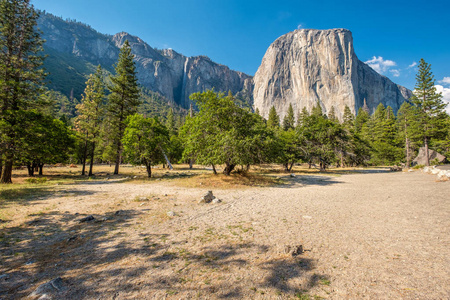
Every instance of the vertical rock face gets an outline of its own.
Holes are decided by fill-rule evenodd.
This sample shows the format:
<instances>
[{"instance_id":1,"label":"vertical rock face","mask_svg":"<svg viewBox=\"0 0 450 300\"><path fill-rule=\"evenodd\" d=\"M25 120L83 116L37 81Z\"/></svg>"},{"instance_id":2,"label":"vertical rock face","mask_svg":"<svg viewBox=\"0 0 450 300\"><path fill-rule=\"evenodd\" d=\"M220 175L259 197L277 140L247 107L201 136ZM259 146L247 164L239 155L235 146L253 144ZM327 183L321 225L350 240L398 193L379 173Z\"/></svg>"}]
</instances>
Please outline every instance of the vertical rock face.
<instances>
[{"instance_id":1,"label":"vertical rock face","mask_svg":"<svg viewBox=\"0 0 450 300\"><path fill-rule=\"evenodd\" d=\"M316 103L320 104L326 114L334 106L337 117L342 118L345 106L349 106L353 113L363 106L365 98L371 113L379 103L391 106L396 112L404 100L410 96L410 91L395 84L387 78L379 74L358 59L354 52L352 35L350 31L343 29L333 29L331 30L297 30L289 33L277 39L268 49L254 78L254 107L258 109L263 116L267 118L271 107L274 106L281 117L285 115L290 103L293 107L295 112L300 112L305 106L309 112Z\"/></svg>"},{"instance_id":2,"label":"vertical rock face","mask_svg":"<svg viewBox=\"0 0 450 300\"><path fill-rule=\"evenodd\" d=\"M117 62L120 48L127 39L130 44L135 59L139 84L148 89L159 93L166 98L186 108L189 108L189 95L195 92L199 92L213 88L217 91L248 94L251 98L252 89L251 76L231 70L226 66L215 63L205 56L187 57L180 54L171 49L161 50L156 50L139 38L124 32L119 33L113 36L104 35L97 32L88 26L77 22L65 21L49 14L42 14L38 22L38 26L43 33L43 37L46 41L45 46L60 52L72 55L85 60L95 65L100 64L108 70L112 70L111 66Z\"/></svg>"}]
</instances>

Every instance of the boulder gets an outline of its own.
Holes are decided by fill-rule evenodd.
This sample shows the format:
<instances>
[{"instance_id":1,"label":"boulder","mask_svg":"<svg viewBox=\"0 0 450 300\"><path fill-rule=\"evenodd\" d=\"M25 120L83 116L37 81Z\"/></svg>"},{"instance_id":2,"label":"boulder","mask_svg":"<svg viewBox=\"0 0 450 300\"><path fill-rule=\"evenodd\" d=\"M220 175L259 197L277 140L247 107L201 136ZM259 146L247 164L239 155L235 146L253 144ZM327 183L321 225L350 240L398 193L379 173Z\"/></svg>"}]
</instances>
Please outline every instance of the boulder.
<instances>
[{"instance_id":1,"label":"boulder","mask_svg":"<svg viewBox=\"0 0 450 300\"><path fill-rule=\"evenodd\" d=\"M55 294L64 289L65 289L63 279L62 281L61 277L58 277L54 279L39 286L32 292L30 296L34 298L40 296L39 300L40 299L51 299L53 298L49 295Z\"/></svg>"},{"instance_id":2,"label":"boulder","mask_svg":"<svg viewBox=\"0 0 450 300\"><path fill-rule=\"evenodd\" d=\"M433 150L429 149L429 157L430 163L435 162L441 163L445 161L446 159L446 157L437 152ZM413 161L413 165L426 165L426 159L425 148L423 147L421 147L417 156Z\"/></svg>"},{"instance_id":3,"label":"boulder","mask_svg":"<svg viewBox=\"0 0 450 300\"><path fill-rule=\"evenodd\" d=\"M210 203L216 198L213 194L212 191L208 191L201 199L199 202L200 203Z\"/></svg>"}]
</instances>

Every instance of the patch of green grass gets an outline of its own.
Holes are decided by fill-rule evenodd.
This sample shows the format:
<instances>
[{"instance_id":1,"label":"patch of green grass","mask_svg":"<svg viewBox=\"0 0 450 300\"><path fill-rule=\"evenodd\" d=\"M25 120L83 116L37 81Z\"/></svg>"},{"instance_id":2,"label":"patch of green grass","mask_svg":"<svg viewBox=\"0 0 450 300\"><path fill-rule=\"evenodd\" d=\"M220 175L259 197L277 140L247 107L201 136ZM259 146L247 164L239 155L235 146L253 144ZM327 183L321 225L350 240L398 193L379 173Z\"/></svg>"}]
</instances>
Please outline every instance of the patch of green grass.
<instances>
[{"instance_id":1,"label":"patch of green grass","mask_svg":"<svg viewBox=\"0 0 450 300\"><path fill-rule=\"evenodd\" d=\"M40 184L47 183L48 179L47 177L33 177L25 179L26 182L34 184Z\"/></svg>"},{"instance_id":2,"label":"patch of green grass","mask_svg":"<svg viewBox=\"0 0 450 300\"><path fill-rule=\"evenodd\" d=\"M332 282L328 279L324 277L322 278L320 278L319 281L320 284L323 285L329 286L331 283Z\"/></svg>"}]
</instances>

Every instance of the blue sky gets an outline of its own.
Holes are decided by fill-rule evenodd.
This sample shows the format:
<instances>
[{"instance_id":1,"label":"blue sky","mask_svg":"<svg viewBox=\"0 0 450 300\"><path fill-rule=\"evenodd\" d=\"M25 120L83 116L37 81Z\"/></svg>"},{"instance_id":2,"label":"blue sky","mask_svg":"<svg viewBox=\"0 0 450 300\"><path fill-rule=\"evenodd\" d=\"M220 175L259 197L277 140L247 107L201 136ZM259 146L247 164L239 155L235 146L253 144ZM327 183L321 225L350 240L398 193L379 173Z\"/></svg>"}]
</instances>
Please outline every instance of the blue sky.
<instances>
[{"instance_id":1,"label":"blue sky","mask_svg":"<svg viewBox=\"0 0 450 300\"><path fill-rule=\"evenodd\" d=\"M100 32L111 34L124 31L141 38L154 48L171 48L187 56L206 55L216 62L226 65L233 69L254 75L269 45L278 37L297 28L312 28L317 29L346 28L353 32L355 51L359 59L372 65L374 69L396 82L409 88L414 88L416 68L413 64L422 58L431 63L436 82L450 101L450 1L419 1L415 0L403 1L390 0L368 1L336 1L326 0L306 1L274 0L270 1L236 0L126 0L31 0L35 7L64 18L74 19L90 25Z\"/></svg>"}]
</instances>

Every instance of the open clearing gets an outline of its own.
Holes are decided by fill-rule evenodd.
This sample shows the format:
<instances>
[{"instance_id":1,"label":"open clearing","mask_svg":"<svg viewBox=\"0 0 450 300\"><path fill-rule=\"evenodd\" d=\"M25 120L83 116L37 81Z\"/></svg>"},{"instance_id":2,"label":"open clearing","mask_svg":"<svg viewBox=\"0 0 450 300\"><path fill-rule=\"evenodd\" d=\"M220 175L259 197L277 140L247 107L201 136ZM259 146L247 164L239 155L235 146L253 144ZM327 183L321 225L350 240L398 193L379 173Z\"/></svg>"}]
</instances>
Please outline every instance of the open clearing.
<instances>
[{"instance_id":1,"label":"open clearing","mask_svg":"<svg viewBox=\"0 0 450 300\"><path fill-rule=\"evenodd\" d=\"M162 170L155 172L160 178L149 180L138 179L123 180L105 175L94 180L63 180L58 184L24 184L20 187L0 187L0 299L15 299L27 297L40 285L58 277L63 279L63 289L54 294L54 299L210 299L230 298L272 299L450 299L450 182L436 182L436 177L418 171L389 173L381 169L318 173L297 169L295 178L283 173L266 174L265 180L250 180L244 186L222 176L192 175L206 172L198 169L191 173L186 168L168 173ZM209 189L223 202L216 204L198 204L199 200ZM293 256L285 252L285 247L303 245L303 253ZM142 175L142 170L122 168L129 176ZM80 218L94 215L95 221L79 223ZM14 182L23 182L24 177L16 177ZM168 211L174 212L176 216L168 217ZM56 168L43 172L57 172Z\"/></svg>"}]
</instances>

